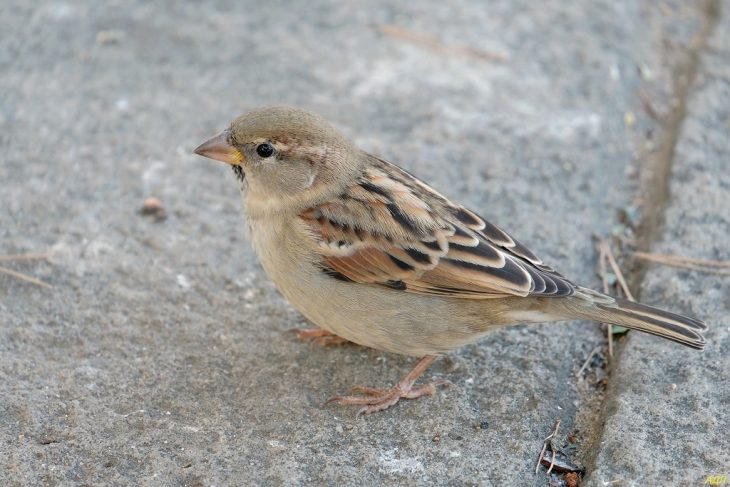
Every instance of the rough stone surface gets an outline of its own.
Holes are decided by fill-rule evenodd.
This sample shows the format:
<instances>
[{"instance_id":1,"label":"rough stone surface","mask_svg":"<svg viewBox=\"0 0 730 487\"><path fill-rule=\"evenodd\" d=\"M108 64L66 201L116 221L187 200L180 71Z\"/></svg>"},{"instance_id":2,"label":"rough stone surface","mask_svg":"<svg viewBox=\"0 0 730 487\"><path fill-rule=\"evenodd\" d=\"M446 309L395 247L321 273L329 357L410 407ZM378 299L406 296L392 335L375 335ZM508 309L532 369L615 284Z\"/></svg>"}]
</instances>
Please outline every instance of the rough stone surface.
<instances>
[{"instance_id":1,"label":"rough stone surface","mask_svg":"<svg viewBox=\"0 0 730 487\"><path fill-rule=\"evenodd\" d=\"M354 409L321 408L323 400L358 383L380 387L395 382L414 362L410 359L355 347L322 349L297 342L286 330L302 324L300 315L277 294L244 239L237 185L228 169L190 154L196 145L246 109L269 103L295 104L320 112L367 150L397 162L515 234L552 265L582 284L598 286L592 236L610 234L617 210L631 203L634 187L629 178L641 131L650 125L637 94L648 81L640 68L658 61L656 25L693 30L682 18L688 9L658 8L638 2L493 1L489 2L325 2L309 2L103 2L4 2L0 15L0 254L50 250L49 260L0 263L51 283L49 290L0 274L0 481L9 485L66 484L225 485L230 484L442 484L548 485L546 475L533 472L542 443L560 417L564 433L572 430L585 390L574 375L590 351L603 340L595 324L583 323L522 327L502 331L439 362L429 373L455 383L432 398L402 403L384 413L356 420ZM702 366L727 376L727 352L718 341L700 358L671 346L633 338L639 345L657 347L654 354L676 353L675 374L684 374L683 360L697 361L684 378L703 379ZM689 274L676 286L718 284L693 306L685 293L679 304L715 323L712 339L719 337L723 282ZM722 202L701 211L688 199L677 211L694 212L694 237L678 247L706 257L713 247L706 225ZM723 390L708 391L707 399L696 399L706 414L698 419L710 436L692 446L711 462L721 461L710 440L722 431L710 429ZM720 199L723 166L696 157L685 178L706 177ZM169 216L161 222L138 212L148 196L160 198ZM691 383L660 377L678 383L676 394L685 394ZM410 33L437 36L440 48ZM691 143L702 144L702 118ZM725 57L714 75L722 79L728 64ZM717 258L727 258L727 249L713 248Z\"/></svg>"},{"instance_id":2,"label":"rough stone surface","mask_svg":"<svg viewBox=\"0 0 730 487\"><path fill-rule=\"evenodd\" d=\"M608 397L596 468L588 478L587 485L703 485L709 476L727 476L730 472L730 282L729 276L693 272L667 267L652 267L643 283L643 300L705 318L709 326L707 350L700 355L636 334L631 335L614 371ZM663 236L654 248L654 252L730 262L730 171L730 104L718 101L730 99L730 16L723 12L701 58L697 77L688 100L688 107L677 147L671 183L671 194Z\"/></svg>"}]
</instances>

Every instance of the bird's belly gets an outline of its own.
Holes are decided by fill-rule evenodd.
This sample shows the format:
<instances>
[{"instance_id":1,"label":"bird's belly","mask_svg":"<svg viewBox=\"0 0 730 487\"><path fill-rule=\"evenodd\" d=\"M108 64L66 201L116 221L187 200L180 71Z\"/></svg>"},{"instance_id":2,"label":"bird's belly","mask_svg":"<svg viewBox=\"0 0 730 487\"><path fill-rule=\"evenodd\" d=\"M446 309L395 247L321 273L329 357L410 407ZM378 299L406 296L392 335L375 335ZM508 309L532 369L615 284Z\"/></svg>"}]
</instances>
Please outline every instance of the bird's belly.
<instances>
[{"instance_id":1,"label":"bird's belly","mask_svg":"<svg viewBox=\"0 0 730 487\"><path fill-rule=\"evenodd\" d=\"M308 319L320 327L352 342L381 350L416 356L444 353L477 340L496 327L505 324L503 307L495 300L480 300L458 299L416 294L374 285L346 282L327 275L310 259L311 255L302 248L303 235L299 234L296 225L268 225L251 229L252 242L265 270L282 294Z\"/></svg>"},{"instance_id":2,"label":"bird's belly","mask_svg":"<svg viewBox=\"0 0 730 487\"><path fill-rule=\"evenodd\" d=\"M355 343L381 350L416 356L444 353L479 339L491 329L489 313L480 301L459 300L413 294L377 286L340 281L325 274L314 265L295 268L287 267L287 278L281 279L276 270L267 271L285 297L306 317L318 326Z\"/></svg>"}]
</instances>

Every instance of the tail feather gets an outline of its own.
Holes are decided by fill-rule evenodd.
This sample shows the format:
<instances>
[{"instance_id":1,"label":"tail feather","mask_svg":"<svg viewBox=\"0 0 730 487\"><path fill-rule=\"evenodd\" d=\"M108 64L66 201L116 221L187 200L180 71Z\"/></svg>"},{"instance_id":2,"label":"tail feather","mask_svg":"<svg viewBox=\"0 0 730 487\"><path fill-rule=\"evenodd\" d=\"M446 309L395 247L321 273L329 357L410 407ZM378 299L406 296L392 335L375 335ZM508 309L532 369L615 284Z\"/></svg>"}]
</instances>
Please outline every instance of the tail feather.
<instances>
[{"instance_id":1,"label":"tail feather","mask_svg":"<svg viewBox=\"0 0 730 487\"><path fill-rule=\"evenodd\" d=\"M707 330L707 326L702 321L623 299L610 297L589 289L581 288L579 296L590 302L575 308L580 318L586 318L637 330L662 337L702 351L706 342L701 332Z\"/></svg>"}]
</instances>

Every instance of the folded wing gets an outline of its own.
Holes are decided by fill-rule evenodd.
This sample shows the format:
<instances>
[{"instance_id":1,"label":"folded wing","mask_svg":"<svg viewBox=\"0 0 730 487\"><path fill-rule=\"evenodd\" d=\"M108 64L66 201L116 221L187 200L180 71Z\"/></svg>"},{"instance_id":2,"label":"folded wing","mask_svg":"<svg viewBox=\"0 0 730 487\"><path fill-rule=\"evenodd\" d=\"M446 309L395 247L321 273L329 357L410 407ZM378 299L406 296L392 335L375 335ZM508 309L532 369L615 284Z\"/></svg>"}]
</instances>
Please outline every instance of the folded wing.
<instances>
[{"instance_id":1,"label":"folded wing","mask_svg":"<svg viewBox=\"0 0 730 487\"><path fill-rule=\"evenodd\" d=\"M451 202L424 183L396 166L375 158L354 185L332 200L304 211L299 215L316 242L323 271L339 279L366 284L379 285L407 292L473 299L481 299L510 296L569 296L575 292L575 285L544 264L532 252L499 228L467 209Z\"/></svg>"}]
</instances>

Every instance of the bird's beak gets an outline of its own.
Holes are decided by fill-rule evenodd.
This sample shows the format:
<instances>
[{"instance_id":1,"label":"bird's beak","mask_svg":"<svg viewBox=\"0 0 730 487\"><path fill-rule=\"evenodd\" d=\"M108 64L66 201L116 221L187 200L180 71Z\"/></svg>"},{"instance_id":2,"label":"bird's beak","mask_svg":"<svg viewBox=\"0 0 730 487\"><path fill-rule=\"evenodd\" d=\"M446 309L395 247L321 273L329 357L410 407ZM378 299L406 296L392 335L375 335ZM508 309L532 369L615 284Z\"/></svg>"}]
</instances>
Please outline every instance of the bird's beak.
<instances>
[{"instance_id":1,"label":"bird's beak","mask_svg":"<svg viewBox=\"0 0 730 487\"><path fill-rule=\"evenodd\" d=\"M207 140L195 149L193 153L212 159L224 162L233 165L239 165L245 158L241 152L230 143L230 130L224 130L223 132Z\"/></svg>"}]
</instances>

